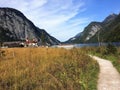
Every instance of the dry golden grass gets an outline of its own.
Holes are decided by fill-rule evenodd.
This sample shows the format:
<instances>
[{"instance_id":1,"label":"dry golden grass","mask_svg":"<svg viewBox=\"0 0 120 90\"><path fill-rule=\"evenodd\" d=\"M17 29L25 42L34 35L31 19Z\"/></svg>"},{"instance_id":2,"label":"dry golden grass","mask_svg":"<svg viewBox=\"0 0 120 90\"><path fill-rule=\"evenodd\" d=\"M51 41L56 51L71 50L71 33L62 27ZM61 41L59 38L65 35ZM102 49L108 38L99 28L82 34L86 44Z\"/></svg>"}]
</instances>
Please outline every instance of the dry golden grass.
<instances>
[{"instance_id":1,"label":"dry golden grass","mask_svg":"<svg viewBox=\"0 0 120 90\"><path fill-rule=\"evenodd\" d=\"M7 49L3 49L5 50L5 54L6 56L0 58L0 90L96 90L96 86L97 76L99 70L98 65L96 62L86 55L79 49L74 49L68 50L64 49L48 48L9 48Z\"/></svg>"}]
</instances>

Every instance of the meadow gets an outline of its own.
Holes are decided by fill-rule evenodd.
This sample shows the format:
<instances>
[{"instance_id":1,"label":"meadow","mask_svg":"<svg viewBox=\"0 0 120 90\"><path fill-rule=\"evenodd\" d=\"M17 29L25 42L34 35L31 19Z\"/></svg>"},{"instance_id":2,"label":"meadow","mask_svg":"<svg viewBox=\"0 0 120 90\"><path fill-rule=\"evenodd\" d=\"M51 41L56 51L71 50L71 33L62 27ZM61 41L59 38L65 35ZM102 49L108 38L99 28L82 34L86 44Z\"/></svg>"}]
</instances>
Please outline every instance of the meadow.
<instances>
[{"instance_id":1,"label":"meadow","mask_svg":"<svg viewBox=\"0 0 120 90\"><path fill-rule=\"evenodd\" d=\"M99 66L95 60L93 60L87 55L85 53L82 49L75 49L75 48L70 50L55 48L9 48L5 49L1 49L5 52L0 56L0 90L97 90L97 83L99 68Z\"/></svg>"}]
</instances>

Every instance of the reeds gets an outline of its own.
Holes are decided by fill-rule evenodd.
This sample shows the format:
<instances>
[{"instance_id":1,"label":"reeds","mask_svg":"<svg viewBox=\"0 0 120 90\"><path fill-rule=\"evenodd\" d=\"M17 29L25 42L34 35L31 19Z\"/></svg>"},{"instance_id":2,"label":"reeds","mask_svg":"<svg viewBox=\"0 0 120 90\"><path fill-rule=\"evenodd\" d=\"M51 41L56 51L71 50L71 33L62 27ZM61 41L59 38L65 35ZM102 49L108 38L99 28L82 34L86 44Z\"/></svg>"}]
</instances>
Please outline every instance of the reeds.
<instances>
[{"instance_id":1,"label":"reeds","mask_svg":"<svg viewBox=\"0 0 120 90\"><path fill-rule=\"evenodd\" d=\"M68 50L64 49L48 48L11 48L9 49L5 49L5 54L6 54L0 61L0 90L96 90L97 78L98 73L99 69L98 64L88 56L80 49L74 49Z\"/></svg>"}]
</instances>

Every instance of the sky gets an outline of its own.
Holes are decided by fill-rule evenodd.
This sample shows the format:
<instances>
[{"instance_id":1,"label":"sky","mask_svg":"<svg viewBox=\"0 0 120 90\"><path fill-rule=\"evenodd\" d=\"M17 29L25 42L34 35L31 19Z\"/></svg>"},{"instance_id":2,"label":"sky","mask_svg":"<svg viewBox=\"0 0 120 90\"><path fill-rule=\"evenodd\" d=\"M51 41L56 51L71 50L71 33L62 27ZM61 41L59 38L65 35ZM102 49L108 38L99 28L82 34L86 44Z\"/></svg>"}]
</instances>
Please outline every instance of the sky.
<instances>
[{"instance_id":1,"label":"sky","mask_svg":"<svg viewBox=\"0 0 120 90\"><path fill-rule=\"evenodd\" d=\"M7 7L14 8L20 11L30 20L38 27L42 29L45 29L48 33L56 38L61 41L65 41L79 33L83 31L84 29L90 22L95 21L102 21L109 15L113 13L119 14L120 12L120 0L0 0L0 7Z\"/></svg>"}]
</instances>

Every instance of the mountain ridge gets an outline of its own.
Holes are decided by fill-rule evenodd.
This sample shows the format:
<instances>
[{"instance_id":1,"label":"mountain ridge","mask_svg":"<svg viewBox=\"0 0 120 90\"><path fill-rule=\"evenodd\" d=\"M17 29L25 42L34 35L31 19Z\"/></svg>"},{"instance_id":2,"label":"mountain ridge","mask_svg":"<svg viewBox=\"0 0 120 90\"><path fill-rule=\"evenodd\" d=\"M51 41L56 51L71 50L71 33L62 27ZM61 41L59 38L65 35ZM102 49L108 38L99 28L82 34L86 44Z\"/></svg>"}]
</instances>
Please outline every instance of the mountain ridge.
<instances>
[{"instance_id":1,"label":"mountain ridge","mask_svg":"<svg viewBox=\"0 0 120 90\"><path fill-rule=\"evenodd\" d=\"M26 38L31 39L32 39L36 38L41 45L43 41L41 37L42 36L44 35L44 43L52 45L55 44L59 44L60 42L60 41L50 35L43 29L41 29L35 26L33 22L32 22L21 12L15 9L11 8L0 8L0 27L2 28L1 31L2 33L4 29L5 30L6 30L11 33L9 37L10 38L11 38L10 40L4 39L0 39L0 40L4 42L5 41L16 41L25 40Z\"/></svg>"},{"instance_id":2,"label":"mountain ridge","mask_svg":"<svg viewBox=\"0 0 120 90\"><path fill-rule=\"evenodd\" d=\"M112 40L106 39L110 37L109 33L111 32L112 27L113 27L120 22L120 21L115 24L114 22L116 22L118 17L119 16L120 16L120 14L118 15L113 13L114 14L112 14L108 16L101 22L95 22L95 21L90 23L90 24L87 25L81 33L77 34L78 35L74 37L69 39L69 40L64 43L89 43L104 42L108 42Z\"/></svg>"}]
</instances>

